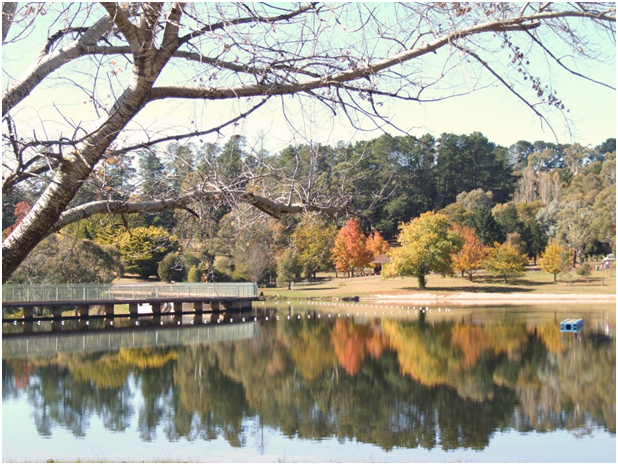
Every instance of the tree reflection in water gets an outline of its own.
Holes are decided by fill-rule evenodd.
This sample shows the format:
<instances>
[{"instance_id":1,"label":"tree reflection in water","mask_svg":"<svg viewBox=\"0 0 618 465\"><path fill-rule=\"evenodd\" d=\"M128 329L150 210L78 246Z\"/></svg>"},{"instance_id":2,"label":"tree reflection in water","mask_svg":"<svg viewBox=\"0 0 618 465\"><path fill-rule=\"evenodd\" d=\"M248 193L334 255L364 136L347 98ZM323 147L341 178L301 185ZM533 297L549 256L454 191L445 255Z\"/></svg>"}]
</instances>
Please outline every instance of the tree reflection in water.
<instances>
[{"instance_id":1,"label":"tree reflection in water","mask_svg":"<svg viewBox=\"0 0 618 465\"><path fill-rule=\"evenodd\" d=\"M273 428L288 437L319 439L332 437L374 444L388 451L396 447L454 450L460 448L484 449L495 431L510 429L522 431L549 431L564 429L586 434L587 428L600 427L615 434L616 424L615 373L616 359L615 340L590 336L578 339L560 334L554 322L532 328L521 322L477 325L453 320L428 324L423 317L415 322L384 319L356 322L351 318L263 321L254 339L163 348L127 349L95 354L60 354L49 358L3 359L3 400L26 394L34 409L34 420L39 434L49 436L54 428L64 427L77 437L85 436L92 415L100 417L106 429L123 432L137 413L138 432L142 441L154 441L158 430L170 441L224 438L231 446L242 447L247 441L243 420L258 417L260 425ZM137 390L143 402L137 404Z\"/></svg>"}]
</instances>

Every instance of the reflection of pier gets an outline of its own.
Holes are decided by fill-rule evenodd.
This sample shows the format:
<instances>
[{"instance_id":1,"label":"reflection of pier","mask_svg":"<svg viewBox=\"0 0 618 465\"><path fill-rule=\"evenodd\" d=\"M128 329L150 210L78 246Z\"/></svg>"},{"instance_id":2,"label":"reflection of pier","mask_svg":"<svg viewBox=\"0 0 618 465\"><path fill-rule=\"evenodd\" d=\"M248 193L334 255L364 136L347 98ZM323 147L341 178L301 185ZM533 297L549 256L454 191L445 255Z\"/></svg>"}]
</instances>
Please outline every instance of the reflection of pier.
<instances>
[{"instance_id":1,"label":"reflection of pier","mask_svg":"<svg viewBox=\"0 0 618 465\"><path fill-rule=\"evenodd\" d=\"M183 303L192 305L192 313L227 311L239 311L251 309L251 302L257 300L257 283L230 283L184 284L165 285L156 284L122 285L88 284L60 285L7 285L2 288L2 309L18 308L22 309L24 319L29 320L34 318L36 308L50 308L54 319L62 319L62 311L68 307L75 308L78 315L85 318L90 316L90 307L101 306L106 317L116 316L114 310L115 305L128 304L129 316L136 316L141 313L139 307L149 306L151 313L155 315L170 311L177 315L183 313Z\"/></svg>"},{"instance_id":2,"label":"reflection of pier","mask_svg":"<svg viewBox=\"0 0 618 465\"><path fill-rule=\"evenodd\" d=\"M258 326L257 320L243 323L228 323L220 324L214 323L191 326L175 326L155 328L97 330L90 333L84 332L35 334L2 338L2 358L24 358L32 356L43 356L54 355L58 353L89 353L127 348L165 347L193 344L211 343L225 341L232 341L251 338L257 334Z\"/></svg>"}]
</instances>

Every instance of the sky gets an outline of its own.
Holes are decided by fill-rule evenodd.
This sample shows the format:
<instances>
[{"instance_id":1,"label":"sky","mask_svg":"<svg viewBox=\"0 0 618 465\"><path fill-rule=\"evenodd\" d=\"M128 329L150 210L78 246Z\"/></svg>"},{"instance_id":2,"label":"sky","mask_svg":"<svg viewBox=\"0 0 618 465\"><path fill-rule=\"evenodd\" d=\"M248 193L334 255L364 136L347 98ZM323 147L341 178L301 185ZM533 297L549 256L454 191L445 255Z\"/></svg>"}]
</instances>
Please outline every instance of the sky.
<instances>
[{"instance_id":1,"label":"sky","mask_svg":"<svg viewBox=\"0 0 618 465\"><path fill-rule=\"evenodd\" d=\"M226 129L217 137L224 140L233 135L245 135L250 143L256 143L263 137L267 148L273 153L288 145L312 142L331 144L376 138L385 131L393 135L400 135L404 132L418 136L428 133L438 136L443 133L467 134L478 131L497 144L508 146L520 140L534 141L539 140L595 146L616 135L616 91L561 72L551 76L552 83L557 87L568 110L569 124L565 124L564 115L557 113L549 115L552 129L499 83L463 96L426 104L383 100L383 111L393 125L379 128L367 120L363 122L364 131L353 128L341 112L335 116L318 103L292 97L285 100L286 119L294 124L288 125L283 115L281 99L275 98L259 111L232 128ZM219 103L192 101L173 102L168 100L149 104L136 119L132 131L127 132L127 142L140 140L146 127L150 137L167 133L178 127L182 132L189 128L203 128L224 119L238 107L236 102ZM52 74L49 84L33 92L27 103L21 105L13 114L24 132L41 134L44 126L49 133L62 130L65 135L70 133L63 119L72 120L76 125L87 126L84 110L86 103L75 100L75 88L61 86ZM45 36L45 30L40 28L17 47L12 45L3 49L3 89L9 81L7 71L14 77L23 72L35 57ZM615 44L608 40L602 43L602 48L614 58L605 63L587 64L579 71L616 87ZM60 116L56 104L65 98L74 102L62 110L64 116ZM214 141L218 138L204 137L203 141Z\"/></svg>"}]
</instances>

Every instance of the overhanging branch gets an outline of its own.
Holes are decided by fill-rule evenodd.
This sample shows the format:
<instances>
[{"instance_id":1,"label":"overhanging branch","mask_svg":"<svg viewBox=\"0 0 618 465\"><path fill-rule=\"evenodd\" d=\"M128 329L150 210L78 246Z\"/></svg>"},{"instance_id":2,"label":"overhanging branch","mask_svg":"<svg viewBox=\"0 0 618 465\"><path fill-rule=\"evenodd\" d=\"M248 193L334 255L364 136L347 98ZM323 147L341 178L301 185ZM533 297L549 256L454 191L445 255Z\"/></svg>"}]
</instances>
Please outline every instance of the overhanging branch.
<instances>
[{"instance_id":1,"label":"overhanging branch","mask_svg":"<svg viewBox=\"0 0 618 465\"><path fill-rule=\"evenodd\" d=\"M196 191L180 197L149 201L133 202L106 200L90 202L70 209L61 215L59 219L53 226L51 232L56 232L75 222L86 219L98 214L125 214L156 213L184 209L195 215L197 214L190 208L191 204L201 202L227 202L246 203L273 217L278 218L284 215L308 212L321 212L331 214L348 213L348 206L344 205L340 207L298 203L290 205L278 203L260 195L237 190L238 191L212 191L208 192Z\"/></svg>"}]
</instances>

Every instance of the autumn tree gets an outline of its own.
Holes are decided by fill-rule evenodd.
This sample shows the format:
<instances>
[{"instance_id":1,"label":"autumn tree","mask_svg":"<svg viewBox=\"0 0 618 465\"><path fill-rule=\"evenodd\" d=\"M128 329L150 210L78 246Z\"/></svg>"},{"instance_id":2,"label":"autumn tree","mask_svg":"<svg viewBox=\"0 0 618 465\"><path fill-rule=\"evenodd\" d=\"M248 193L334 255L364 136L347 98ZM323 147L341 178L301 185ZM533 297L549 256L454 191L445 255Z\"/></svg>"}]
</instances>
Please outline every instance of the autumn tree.
<instances>
[{"instance_id":1,"label":"autumn tree","mask_svg":"<svg viewBox=\"0 0 618 465\"><path fill-rule=\"evenodd\" d=\"M374 257L372 253L367 247L367 239L363 232L359 222L355 219L351 217L339 231L335 239L333 248L331 250L333 262L337 271L340 271L353 274L354 270L367 267L371 262Z\"/></svg>"},{"instance_id":2,"label":"autumn tree","mask_svg":"<svg viewBox=\"0 0 618 465\"><path fill-rule=\"evenodd\" d=\"M3 236L6 237L10 236L13 231L23 220L30 211L30 207L25 201L21 201L16 204L14 211L14 216L15 220L13 224L5 229Z\"/></svg>"},{"instance_id":3,"label":"autumn tree","mask_svg":"<svg viewBox=\"0 0 618 465\"><path fill-rule=\"evenodd\" d=\"M527 256L521 253L514 247L508 243L502 244L496 243L489 252L489 256L485 261L484 265L487 271L494 276L503 277L506 285L507 278L511 277L524 275L525 271L525 266L528 262Z\"/></svg>"},{"instance_id":4,"label":"autumn tree","mask_svg":"<svg viewBox=\"0 0 618 465\"><path fill-rule=\"evenodd\" d=\"M557 275L571 269L571 257L568 249L556 242L551 242L542 253L538 262L541 269L546 272L553 274L555 283L557 280Z\"/></svg>"},{"instance_id":5,"label":"autumn tree","mask_svg":"<svg viewBox=\"0 0 618 465\"><path fill-rule=\"evenodd\" d=\"M389 246L388 242L384 239L379 231L375 231L367 237L367 241L366 246L369 252L371 252L373 259L379 255L386 255L389 250Z\"/></svg>"},{"instance_id":6,"label":"autumn tree","mask_svg":"<svg viewBox=\"0 0 618 465\"><path fill-rule=\"evenodd\" d=\"M466 274L471 281L474 274L482 268L485 260L488 255L488 247L484 245L480 238L476 235L474 229L468 226L455 225L454 230L458 232L463 241L462 248L452 255L453 268L461 273L462 277Z\"/></svg>"},{"instance_id":7,"label":"autumn tree","mask_svg":"<svg viewBox=\"0 0 618 465\"><path fill-rule=\"evenodd\" d=\"M14 233L3 241L3 280L8 279L20 263L44 237L76 221L98 213L149 213L189 208L198 203L245 202L273 216L310 210L346 211L347 203L314 195L315 177L302 185L286 182L288 196L243 188L267 173L252 165L243 164L242 180L229 185L210 167L201 172L202 181L187 188L162 190L156 199L143 200L128 193L80 203L73 202L101 164L112 157L164 143L194 139L225 133L228 137L240 120L263 117L259 109L280 112L283 121L300 108L316 108L303 103L316 102L327 110L346 115L354 126L389 123L389 112L382 110L383 99L425 103L452 97L495 82L545 123L552 109L565 108L557 90L541 79L544 64L556 64L557 71L588 78L573 70L577 58L604 60L597 43L587 40L594 28L615 36L615 5L611 3L481 3L477 4L417 3L373 5L361 3L272 5L267 3L51 3L34 5L3 2L3 124L3 194L35 178L43 183L40 197ZM37 56L25 54L21 39L40 43ZM158 126L151 116L174 113L174 122L160 119ZM199 105L204 118L197 118L194 105ZM547 59L530 59L540 53Z\"/></svg>"},{"instance_id":8,"label":"autumn tree","mask_svg":"<svg viewBox=\"0 0 618 465\"><path fill-rule=\"evenodd\" d=\"M383 275L386 279L398 276L412 276L417 278L421 290L426 288L426 276L430 273L435 272L445 276L453 273L452 256L459 250L464 242L458 232L449 228L449 222L447 217L439 213L427 212L408 223L401 226L401 231L398 237L401 247L393 249L390 254L391 262L385 265Z\"/></svg>"}]
</instances>

